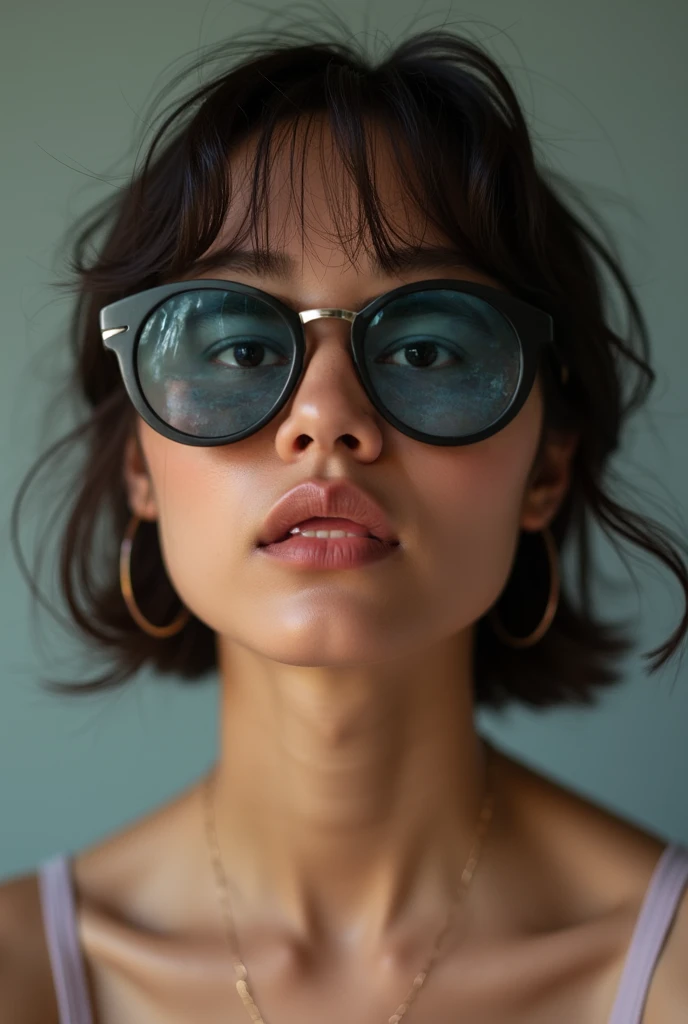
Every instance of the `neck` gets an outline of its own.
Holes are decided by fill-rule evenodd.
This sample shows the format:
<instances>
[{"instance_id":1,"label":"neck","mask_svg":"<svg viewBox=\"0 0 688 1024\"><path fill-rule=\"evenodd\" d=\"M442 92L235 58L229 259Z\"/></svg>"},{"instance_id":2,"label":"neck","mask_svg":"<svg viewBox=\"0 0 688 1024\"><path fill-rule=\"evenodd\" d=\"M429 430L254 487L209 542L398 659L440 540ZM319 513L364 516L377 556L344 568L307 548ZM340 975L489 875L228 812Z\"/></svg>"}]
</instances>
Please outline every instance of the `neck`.
<instances>
[{"instance_id":1,"label":"neck","mask_svg":"<svg viewBox=\"0 0 688 1024\"><path fill-rule=\"evenodd\" d=\"M295 667L266 661L246 649L219 645L222 685L220 707L220 753L214 772L214 810L219 846L229 882L235 917L249 906L276 918L303 938L326 932L364 934L372 942L419 908L445 906L457 889L474 842L485 789L485 749L474 729L470 642L455 637L414 661L348 669Z\"/></svg>"}]
</instances>

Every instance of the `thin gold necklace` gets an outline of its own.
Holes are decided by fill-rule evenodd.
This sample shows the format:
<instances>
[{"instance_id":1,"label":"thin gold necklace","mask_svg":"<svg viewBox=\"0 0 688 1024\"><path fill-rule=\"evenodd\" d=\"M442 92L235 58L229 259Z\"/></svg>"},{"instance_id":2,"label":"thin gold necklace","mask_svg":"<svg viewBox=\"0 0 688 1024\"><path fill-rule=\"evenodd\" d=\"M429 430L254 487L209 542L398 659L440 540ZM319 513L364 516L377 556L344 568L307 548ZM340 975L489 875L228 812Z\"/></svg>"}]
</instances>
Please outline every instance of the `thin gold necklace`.
<instances>
[{"instance_id":1,"label":"thin gold necklace","mask_svg":"<svg viewBox=\"0 0 688 1024\"><path fill-rule=\"evenodd\" d=\"M491 771L493 764L493 750L489 742L483 740L486 750L486 770L487 776L484 796L473 844L455 897L450 906L445 924L436 938L432 951L425 966L415 977L408 995L388 1020L388 1024L398 1024L417 995L438 955L441 943L452 922L454 913L462 895L466 894L477 865L485 836L493 814L494 798L491 784ZM258 1024L265 1024L260 1012L249 991L247 981L247 969L238 954L238 944L231 911L227 879L223 866L217 836L214 809L214 789L209 775L204 786L206 809L206 831L218 892L219 899L225 922L227 937L237 978L236 988L252 1020Z\"/></svg>"}]
</instances>

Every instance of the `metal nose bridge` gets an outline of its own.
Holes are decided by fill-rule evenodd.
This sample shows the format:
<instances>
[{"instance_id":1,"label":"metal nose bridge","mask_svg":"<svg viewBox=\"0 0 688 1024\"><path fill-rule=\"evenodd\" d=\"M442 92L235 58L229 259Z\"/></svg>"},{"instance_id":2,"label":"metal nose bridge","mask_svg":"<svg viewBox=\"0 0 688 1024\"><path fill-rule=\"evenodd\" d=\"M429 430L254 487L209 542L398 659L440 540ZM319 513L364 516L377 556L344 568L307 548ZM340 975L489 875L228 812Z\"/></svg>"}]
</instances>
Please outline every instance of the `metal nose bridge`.
<instances>
[{"instance_id":1,"label":"metal nose bridge","mask_svg":"<svg viewBox=\"0 0 688 1024\"><path fill-rule=\"evenodd\" d=\"M303 324L315 319L327 317L332 317L346 320L352 323L356 317L356 313L345 309L325 308L314 309L303 311L298 314L300 319Z\"/></svg>"}]
</instances>

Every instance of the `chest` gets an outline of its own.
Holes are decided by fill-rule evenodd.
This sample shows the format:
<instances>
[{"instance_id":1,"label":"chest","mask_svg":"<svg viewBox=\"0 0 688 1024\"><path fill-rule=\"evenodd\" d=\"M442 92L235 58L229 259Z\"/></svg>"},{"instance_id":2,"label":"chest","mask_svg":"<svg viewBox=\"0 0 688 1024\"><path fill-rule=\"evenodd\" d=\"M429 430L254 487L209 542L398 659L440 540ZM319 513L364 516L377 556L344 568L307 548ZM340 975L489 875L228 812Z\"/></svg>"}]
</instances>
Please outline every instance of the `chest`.
<instances>
[{"instance_id":1,"label":"chest","mask_svg":"<svg viewBox=\"0 0 688 1024\"><path fill-rule=\"evenodd\" d=\"M622 918L612 918L561 932L454 950L437 961L403 1017L405 1024L456 1024L457 1020L483 1024L607 1024L618 989L633 922ZM167 948L134 953L125 947L83 951L94 1024L245 1024L252 1019L236 988L236 977L228 948L183 946L171 942ZM298 970L275 950L266 949L262 956L253 956L249 966L248 986L267 1024L386 1024L408 995L417 965L403 975L396 970L388 977L361 962L312 972L305 963ZM642 1024L659 1024L661 958L649 991Z\"/></svg>"}]
</instances>

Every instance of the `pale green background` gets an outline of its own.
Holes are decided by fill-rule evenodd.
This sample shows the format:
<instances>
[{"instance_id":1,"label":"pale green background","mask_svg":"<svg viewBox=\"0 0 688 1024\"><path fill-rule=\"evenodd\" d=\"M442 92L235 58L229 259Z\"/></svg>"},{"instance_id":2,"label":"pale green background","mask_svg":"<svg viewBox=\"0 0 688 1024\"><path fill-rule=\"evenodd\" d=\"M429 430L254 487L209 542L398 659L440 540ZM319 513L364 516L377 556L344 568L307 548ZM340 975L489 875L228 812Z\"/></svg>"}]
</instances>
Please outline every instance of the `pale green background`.
<instances>
[{"instance_id":1,"label":"pale green background","mask_svg":"<svg viewBox=\"0 0 688 1024\"><path fill-rule=\"evenodd\" d=\"M121 182L127 166L115 163L127 152L141 113L173 61L258 21L269 6L183 0L67 0L4 3L0 47L2 174L0 405L2 449L0 488L0 639L2 691L0 707L0 876L23 871L55 852L84 846L165 801L207 768L214 756L217 687L213 677L195 690L143 675L119 693L72 701L50 699L35 684L42 672L82 679L97 669L45 614L32 626L28 592L9 547L9 505L27 465L67 421L62 413L44 436L43 412L53 402L57 380L66 363L68 301L53 290L55 241L74 214ZM409 29L438 27L446 14L459 20L499 58L518 90L542 157L595 192L596 200L615 232L652 330L658 380L648 413L636 419L616 465L643 509L686 530L688 440L686 310L686 126L688 6L675 0L491 0L469 6L424 5L416 0L381 0L368 8L369 31L395 38ZM627 681L592 710L482 715L484 729L523 760L663 836L688 841L688 669L678 663L649 680L639 653L665 640L683 608L679 587L660 564L626 549L638 581L639 596L614 550L599 533L599 555L606 573L623 586L599 593L613 618L625 610L636 617L638 650L627 662ZM31 551L37 510L61 492L53 480L42 498L36 489L25 509L23 547ZM354 30L362 29L365 7L347 0L329 4ZM55 597L50 579L50 550L42 584Z\"/></svg>"}]
</instances>

